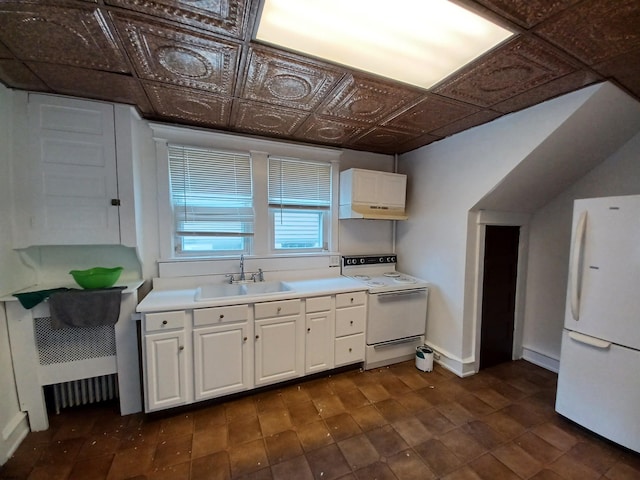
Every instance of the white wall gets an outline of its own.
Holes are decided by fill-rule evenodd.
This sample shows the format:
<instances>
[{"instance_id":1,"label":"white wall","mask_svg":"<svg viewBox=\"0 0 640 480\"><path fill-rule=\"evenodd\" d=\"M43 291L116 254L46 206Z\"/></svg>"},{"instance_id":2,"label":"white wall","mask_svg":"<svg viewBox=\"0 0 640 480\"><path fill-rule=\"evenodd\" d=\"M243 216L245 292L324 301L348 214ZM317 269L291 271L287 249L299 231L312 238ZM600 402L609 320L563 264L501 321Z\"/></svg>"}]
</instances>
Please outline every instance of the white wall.
<instances>
[{"instance_id":1,"label":"white wall","mask_svg":"<svg viewBox=\"0 0 640 480\"><path fill-rule=\"evenodd\" d=\"M0 296L7 294L29 284L33 279L33 275L22 264L18 256L11 248L11 186L10 163L12 130L13 126L12 117L12 98L11 91L0 85L0 267ZM0 304L0 369L0 426L0 464L4 464L28 432L28 426L26 418L20 411L15 386L8 336L6 316L3 304Z\"/></svg>"},{"instance_id":2,"label":"white wall","mask_svg":"<svg viewBox=\"0 0 640 480\"><path fill-rule=\"evenodd\" d=\"M383 220L345 219L339 221L339 245L340 253L344 255L355 254L366 254L393 253L394 221ZM357 168L390 172L394 172L394 161L393 156L349 150L344 150L341 156L340 163L340 171L352 168Z\"/></svg>"},{"instance_id":3,"label":"white wall","mask_svg":"<svg viewBox=\"0 0 640 480\"><path fill-rule=\"evenodd\" d=\"M535 213L530 223L529 251L523 343L526 356L537 357L542 360L546 357L551 367L559 360L560 355L561 335L564 318L567 285L573 203L574 199L635 194L640 194L640 132L618 151Z\"/></svg>"},{"instance_id":4,"label":"white wall","mask_svg":"<svg viewBox=\"0 0 640 480\"><path fill-rule=\"evenodd\" d=\"M467 374L473 362L474 328L472 308L465 308L465 285L468 291L471 282L468 276L475 274L474 268L467 268L468 213L477 202L498 185L515 166L556 129L598 89L593 87L570 94L469 130L401 156L398 170L409 175L408 196L409 221L399 222L396 242L400 257L400 269L432 282L427 324L427 342L445 357L441 360L458 374Z\"/></svg>"}]
</instances>

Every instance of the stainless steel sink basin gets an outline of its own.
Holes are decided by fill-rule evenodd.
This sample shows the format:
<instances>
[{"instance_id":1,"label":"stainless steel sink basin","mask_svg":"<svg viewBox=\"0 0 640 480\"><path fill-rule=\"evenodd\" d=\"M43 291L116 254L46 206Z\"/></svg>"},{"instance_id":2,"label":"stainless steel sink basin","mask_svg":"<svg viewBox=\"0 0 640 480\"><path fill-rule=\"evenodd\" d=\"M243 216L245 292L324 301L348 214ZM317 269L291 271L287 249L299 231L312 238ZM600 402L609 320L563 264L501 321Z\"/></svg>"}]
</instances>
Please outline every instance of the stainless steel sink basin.
<instances>
[{"instance_id":1,"label":"stainless steel sink basin","mask_svg":"<svg viewBox=\"0 0 640 480\"><path fill-rule=\"evenodd\" d=\"M245 296L256 296L277 294L294 290L289 285L284 282L278 281L269 281L267 282L259 282L226 284L206 284L201 286L196 289L195 297L195 301L204 301L225 298Z\"/></svg>"}]
</instances>

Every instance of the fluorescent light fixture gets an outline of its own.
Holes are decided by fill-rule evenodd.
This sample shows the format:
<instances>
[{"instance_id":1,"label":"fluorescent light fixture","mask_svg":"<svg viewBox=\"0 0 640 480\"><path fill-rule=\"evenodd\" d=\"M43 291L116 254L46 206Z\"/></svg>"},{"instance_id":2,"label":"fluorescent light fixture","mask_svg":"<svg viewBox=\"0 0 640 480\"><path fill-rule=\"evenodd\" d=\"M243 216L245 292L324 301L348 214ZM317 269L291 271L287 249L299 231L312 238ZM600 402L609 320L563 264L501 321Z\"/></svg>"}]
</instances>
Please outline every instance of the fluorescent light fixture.
<instances>
[{"instance_id":1,"label":"fluorescent light fixture","mask_svg":"<svg viewBox=\"0 0 640 480\"><path fill-rule=\"evenodd\" d=\"M256 40L428 89L461 67L510 37L513 33L447 0L298 0L265 0L256 36Z\"/></svg>"}]
</instances>

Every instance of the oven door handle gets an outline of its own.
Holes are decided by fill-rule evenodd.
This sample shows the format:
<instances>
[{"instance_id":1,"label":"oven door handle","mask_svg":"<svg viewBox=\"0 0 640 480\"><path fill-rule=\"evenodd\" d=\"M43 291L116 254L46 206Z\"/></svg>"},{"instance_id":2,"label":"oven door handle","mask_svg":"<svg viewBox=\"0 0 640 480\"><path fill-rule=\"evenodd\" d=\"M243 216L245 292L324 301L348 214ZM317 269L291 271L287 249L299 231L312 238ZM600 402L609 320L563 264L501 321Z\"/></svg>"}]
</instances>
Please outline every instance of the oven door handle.
<instances>
[{"instance_id":1,"label":"oven door handle","mask_svg":"<svg viewBox=\"0 0 640 480\"><path fill-rule=\"evenodd\" d=\"M404 290L398 291L386 292L372 293L372 295L376 295L380 297L391 297L412 295L422 293L426 293L426 288L417 288L419 289Z\"/></svg>"}]
</instances>

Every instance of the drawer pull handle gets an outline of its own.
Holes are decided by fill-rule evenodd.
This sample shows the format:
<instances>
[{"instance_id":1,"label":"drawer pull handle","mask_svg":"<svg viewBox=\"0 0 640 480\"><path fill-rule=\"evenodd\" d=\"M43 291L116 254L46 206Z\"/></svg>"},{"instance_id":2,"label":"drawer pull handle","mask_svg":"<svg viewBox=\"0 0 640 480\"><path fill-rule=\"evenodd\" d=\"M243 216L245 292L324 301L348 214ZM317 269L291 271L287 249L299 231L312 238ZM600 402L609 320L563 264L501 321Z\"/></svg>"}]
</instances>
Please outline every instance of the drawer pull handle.
<instances>
[{"instance_id":1,"label":"drawer pull handle","mask_svg":"<svg viewBox=\"0 0 640 480\"><path fill-rule=\"evenodd\" d=\"M307 332L310 332L311 330L310 326L308 329L307 327Z\"/></svg>"},{"instance_id":2,"label":"drawer pull handle","mask_svg":"<svg viewBox=\"0 0 640 480\"><path fill-rule=\"evenodd\" d=\"M222 319L224 318L224 314L220 314L219 318Z\"/></svg>"},{"instance_id":3,"label":"drawer pull handle","mask_svg":"<svg viewBox=\"0 0 640 480\"><path fill-rule=\"evenodd\" d=\"M352 348L349 348L349 353L353 352L352 351Z\"/></svg>"},{"instance_id":4,"label":"drawer pull handle","mask_svg":"<svg viewBox=\"0 0 640 480\"><path fill-rule=\"evenodd\" d=\"M179 346L179 351L183 351L185 347L182 345Z\"/></svg>"},{"instance_id":5,"label":"drawer pull handle","mask_svg":"<svg viewBox=\"0 0 640 480\"><path fill-rule=\"evenodd\" d=\"M350 322L350 325L354 325L352 324L354 323L352 319Z\"/></svg>"},{"instance_id":6,"label":"drawer pull handle","mask_svg":"<svg viewBox=\"0 0 640 480\"><path fill-rule=\"evenodd\" d=\"M243 339L243 342L246 342L248 339L249 338L245 336Z\"/></svg>"},{"instance_id":7,"label":"drawer pull handle","mask_svg":"<svg viewBox=\"0 0 640 480\"><path fill-rule=\"evenodd\" d=\"M281 307L278 307L277 309L277 313L280 313L281 311Z\"/></svg>"},{"instance_id":8,"label":"drawer pull handle","mask_svg":"<svg viewBox=\"0 0 640 480\"><path fill-rule=\"evenodd\" d=\"M259 335L256 335L255 338L257 341L259 339Z\"/></svg>"},{"instance_id":9,"label":"drawer pull handle","mask_svg":"<svg viewBox=\"0 0 640 480\"><path fill-rule=\"evenodd\" d=\"M167 320L163 320L162 323L162 325L167 325L168 321Z\"/></svg>"},{"instance_id":10,"label":"drawer pull handle","mask_svg":"<svg viewBox=\"0 0 640 480\"><path fill-rule=\"evenodd\" d=\"M351 304L352 303L354 302L354 298L352 296L350 299Z\"/></svg>"}]
</instances>

